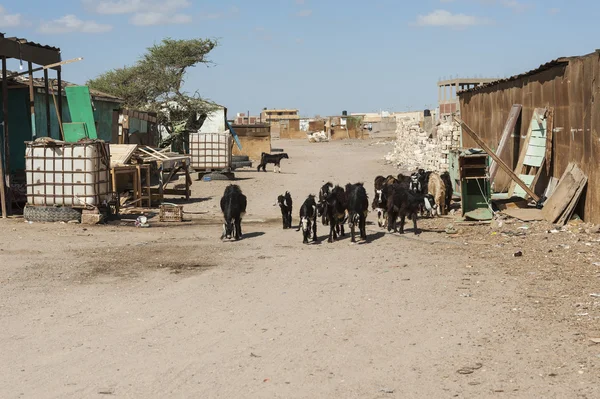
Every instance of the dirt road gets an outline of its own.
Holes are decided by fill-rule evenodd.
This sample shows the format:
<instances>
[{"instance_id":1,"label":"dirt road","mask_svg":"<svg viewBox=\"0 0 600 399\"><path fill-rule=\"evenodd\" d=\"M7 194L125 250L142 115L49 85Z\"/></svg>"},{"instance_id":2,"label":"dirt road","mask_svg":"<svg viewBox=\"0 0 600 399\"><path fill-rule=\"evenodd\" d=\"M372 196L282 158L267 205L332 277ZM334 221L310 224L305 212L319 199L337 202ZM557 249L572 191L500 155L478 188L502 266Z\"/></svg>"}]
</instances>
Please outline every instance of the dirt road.
<instances>
[{"instance_id":1,"label":"dirt road","mask_svg":"<svg viewBox=\"0 0 600 399\"><path fill-rule=\"evenodd\" d=\"M489 226L460 227L463 233L452 237L443 232L450 219L421 222L425 230L420 236L383 234L374 223L368 226L371 243L351 245L348 238L336 243L304 246L299 232L281 229L279 208L273 206L277 194L290 189L295 200L294 221L303 198L328 180L341 183L365 181L370 193L373 176L394 171L381 160L390 146L355 141L315 144L285 141L276 143L291 155L281 174L240 171L238 182L250 200L242 242L221 242L217 203L226 182L194 182L196 202L185 206L186 211L202 213L183 225L160 225L151 221L148 230L118 225L25 224L21 219L0 222L0 384L3 398L166 398L170 397L227 398L599 398L600 347L588 339L599 336L600 299L589 296L598 291L598 269L588 259L600 244L558 234L528 247L531 237L490 235ZM563 259L557 248L568 237L571 249L587 253ZM515 248L523 249L524 257L513 258ZM319 225L319 236L327 232Z\"/></svg>"}]
</instances>

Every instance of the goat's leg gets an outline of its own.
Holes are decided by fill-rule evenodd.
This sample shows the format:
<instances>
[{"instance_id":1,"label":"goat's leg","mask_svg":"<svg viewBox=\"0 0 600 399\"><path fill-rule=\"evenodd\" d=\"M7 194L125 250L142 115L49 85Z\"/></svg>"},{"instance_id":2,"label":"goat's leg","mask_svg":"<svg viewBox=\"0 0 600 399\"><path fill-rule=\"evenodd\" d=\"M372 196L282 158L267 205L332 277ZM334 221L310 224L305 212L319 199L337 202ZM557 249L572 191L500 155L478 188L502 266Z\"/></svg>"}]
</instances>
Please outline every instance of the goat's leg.
<instances>
[{"instance_id":1,"label":"goat's leg","mask_svg":"<svg viewBox=\"0 0 600 399\"><path fill-rule=\"evenodd\" d=\"M401 216L400 227L400 234L404 234L404 227L406 215L403 212Z\"/></svg>"},{"instance_id":2,"label":"goat's leg","mask_svg":"<svg viewBox=\"0 0 600 399\"><path fill-rule=\"evenodd\" d=\"M313 242L317 243L319 242L317 234L317 221L316 216L313 221L313 227L312 225L313 231Z\"/></svg>"},{"instance_id":3,"label":"goat's leg","mask_svg":"<svg viewBox=\"0 0 600 399\"><path fill-rule=\"evenodd\" d=\"M349 217L349 225L351 232L351 242L354 243L356 242L355 237L355 230L354 215L351 214Z\"/></svg>"},{"instance_id":4,"label":"goat's leg","mask_svg":"<svg viewBox=\"0 0 600 399\"><path fill-rule=\"evenodd\" d=\"M235 238L236 240L240 240L242 236L241 229L241 219L239 218L237 218L234 223L235 233Z\"/></svg>"},{"instance_id":5,"label":"goat's leg","mask_svg":"<svg viewBox=\"0 0 600 399\"><path fill-rule=\"evenodd\" d=\"M361 214L360 222L361 238L366 241L367 241L366 226L366 216L362 215Z\"/></svg>"},{"instance_id":6,"label":"goat's leg","mask_svg":"<svg viewBox=\"0 0 600 399\"><path fill-rule=\"evenodd\" d=\"M331 243L334 241L335 233L335 223L332 222L334 221L330 221L330 230L329 235L328 242Z\"/></svg>"},{"instance_id":7,"label":"goat's leg","mask_svg":"<svg viewBox=\"0 0 600 399\"><path fill-rule=\"evenodd\" d=\"M420 233L418 230L417 225L417 218L416 214L413 214L413 224L414 234L416 235Z\"/></svg>"}]
</instances>

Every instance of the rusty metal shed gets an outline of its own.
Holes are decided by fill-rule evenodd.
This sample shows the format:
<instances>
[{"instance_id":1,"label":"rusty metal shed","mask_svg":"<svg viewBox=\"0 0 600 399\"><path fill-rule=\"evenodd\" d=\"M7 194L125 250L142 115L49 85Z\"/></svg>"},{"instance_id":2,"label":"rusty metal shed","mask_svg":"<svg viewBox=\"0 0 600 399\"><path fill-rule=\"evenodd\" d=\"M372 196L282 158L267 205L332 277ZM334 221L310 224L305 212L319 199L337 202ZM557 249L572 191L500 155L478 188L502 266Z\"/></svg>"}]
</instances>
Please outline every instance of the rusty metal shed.
<instances>
[{"instance_id":1,"label":"rusty metal shed","mask_svg":"<svg viewBox=\"0 0 600 399\"><path fill-rule=\"evenodd\" d=\"M462 119L492 148L497 148L504 125L513 104L522 104L523 108L520 129L520 137L515 137L508 161L509 165L515 166L523 138L527 134L528 124L536 107L553 107L553 146L550 175L559 178L570 162L576 162L589 179L587 188L577 210L578 214L587 221L600 224L600 172L599 168L600 156L600 107L595 102L596 96L600 95L600 49L592 53L584 56L560 58L529 72L494 82L459 93L461 114ZM508 187L509 177L503 172L496 177L496 187ZM470 137L463 136L463 147L476 146Z\"/></svg>"},{"instance_id":2,"label":"rusty metal shed","mask_svg":"<svg viewBox=\"0 0 600 399\"><path fill-rule=\"evenodd\" d=\"M18 59L21 65L25 62L29 78L29 107L34 115L34 96L33 71L43 69L44 73L44 85L46 90L45 101L46 109L49 109L48 69L54 69L57 74L58 87L62 87L61 68L61 53L59 48L34 43L22 38L12 37L6 37L4 33L0 33L0 55L2 72L1 76L2 82L2 95L1 120L3 128L2 134L0 134L0 202L3 219L12 213L11 207L12 203L11 186L10 137L9 133L12 128L9 112L10 105L9 100L7 59ZM58 113L62 116L62 103L58 103ZM34 70L33 64L43 67ZM51 113L47 112L48 118ZM49 118L46 123L50 124Z\"/></svg>"}]
</instances>

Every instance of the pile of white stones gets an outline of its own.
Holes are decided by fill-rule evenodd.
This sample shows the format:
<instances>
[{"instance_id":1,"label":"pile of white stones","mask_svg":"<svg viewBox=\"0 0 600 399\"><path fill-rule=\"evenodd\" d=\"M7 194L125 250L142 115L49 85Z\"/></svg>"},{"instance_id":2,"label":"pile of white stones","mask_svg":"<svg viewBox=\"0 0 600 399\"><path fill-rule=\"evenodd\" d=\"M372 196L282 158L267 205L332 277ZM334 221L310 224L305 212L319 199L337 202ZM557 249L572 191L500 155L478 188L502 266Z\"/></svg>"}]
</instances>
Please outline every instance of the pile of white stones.
<instances>
[{"instance_id":1,"label":"pile of white stones","mask_svg":"<svg viewBox=\"0 0 600 399\"><path fill-rule=\"evenodd\" d=\"M460 126L454 122L450 121L442 122L436 126L431 134L423 130L418 120L410 118L403 117L397 119L396 139L394 150L385 157L386 161L395 165L407 171L412 171L421 168L438 172L443 172L448 170L449 166L449 154L452 149L457 149L460 145Z\"/></svg>"}]
</instances>

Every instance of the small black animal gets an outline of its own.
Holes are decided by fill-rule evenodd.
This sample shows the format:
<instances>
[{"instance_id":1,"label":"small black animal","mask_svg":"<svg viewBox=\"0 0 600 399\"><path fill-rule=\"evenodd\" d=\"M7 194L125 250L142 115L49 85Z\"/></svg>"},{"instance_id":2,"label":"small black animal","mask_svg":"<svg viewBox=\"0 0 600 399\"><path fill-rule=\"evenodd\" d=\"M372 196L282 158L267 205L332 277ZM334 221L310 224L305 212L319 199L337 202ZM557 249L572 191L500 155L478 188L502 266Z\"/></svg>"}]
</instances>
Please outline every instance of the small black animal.
<instances>
[{"instance_id":1,"label":"small black animal","mask_svg":"<svg viewBox=\"0 0 600 399\"><path fill-rule=\"evenodd\" d=\"M266 165L272 163L270 164L274 164L274 173L280 173L281 169L280 164L282 159L289 159L288 153L272 154L268 154L263 152L261 155L261 161L257 168L257 171L264 170L262 171L266 172Z\"/></svg>"},{"instance_id":2,"label":"small black animal","mask_svg":"<svg viewBox=\"0 0 600 399\"><path fill-rule=\"evenodd\" d=\"M445 193L446 211L447 213L450 209L452 201L453 193L453 188L451 178L449 172L444 172L440 176L445 186Z\"/></svg>"},{"instance_id":3,"label":"small black animal","mask_svg":"<svg viewBox=\"0 0 600 399\"><path fill-rule=\"evenodd\" d=\"M322 219L322 224L325 226L329 225L329 221L327 211L327 199L331 192L331 189L335 186L330 182L326 182L321 188L319 192L318 214Z\"/></svg>"},{"instance_id":4,"label":"small black animal","mask_svg":"<svg viewBox=\"0 0 600 399\"><path fill-rule=\"evenodd\" d=\"M351 231L351 242L355 242L355 227L358 226L361 240L367 241L366 228L366 219L368 212L368 196L363 184L364 183L358 183L354 184L346 184L346 194L348 202L348 220Z\"/></svg>"},{"instance_id":5,"label":"small black animal","mask_svg":"<svg viewBox=\"0 0 600 399\"><path fill-rule=\"evenodd\" d=\"M318 243L317 230L317 205L314 195L309 195L302 205L300 209L300 223L297 231L302 230L303 236L303 243L307 244L312 236L313 242Z\"/></svg>"},{"instance_id":6,"label":"small black animal","mask_svg":"<svg viewBox=\"0 0 600 399\"><path fill-rule=\"evenodd\" d=\"M345 235L343 223L344 224L346 220L347 199L345 191L341 187L336 185L327 198L327 211L330 227L328 242L332 242L338 238L338 236L343 236Z\"/></svg>"},{"instance_id":7,"label":"small black animal","mask_svg":"<svg viewBox=\"0 0 600 399\"><path fill-rule=\"evenodd\" d=\"M242 192L238 185L230 184L232 185L227 186L220 201L220 205L224 218L223 232L221 239L225 238L230 239L233 235L236 240L242 239L241 221L246 212L247 200L246 196Z\"/></svg>"},{"instance_id":8,"label":"small black animal","mask_svg":"<svg viewBox=\"0 0 600 399\"><path fill-rule=\"evenodd\" d=\"M400 217L400 223L399 232L403 235L406 215L413 220L414 234L419 234L417 226L417 213L421 210L421 205L425 203L426 197L429 201L433 201L432 195L427 194L425 195L417 193L398 184L396 184L389 188L387 200L388 224L388 231L398 232L397 218Z\"/></svg>"},{"instance_id":9,"label":"small black animal","mask_svg":"<svg viewBox=\"0 0 600 399\"><path fill-rule=\"evenodd\" d=\"M292 198L290 193L286 191L284 195L278 195L278 204L281 210L282 216L283 225L283 229L288 229L292 228L292 204L293 206Z\"/></svg>"}]
</instances>

